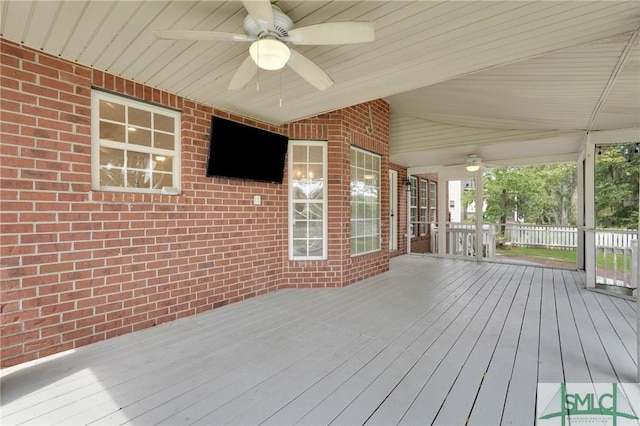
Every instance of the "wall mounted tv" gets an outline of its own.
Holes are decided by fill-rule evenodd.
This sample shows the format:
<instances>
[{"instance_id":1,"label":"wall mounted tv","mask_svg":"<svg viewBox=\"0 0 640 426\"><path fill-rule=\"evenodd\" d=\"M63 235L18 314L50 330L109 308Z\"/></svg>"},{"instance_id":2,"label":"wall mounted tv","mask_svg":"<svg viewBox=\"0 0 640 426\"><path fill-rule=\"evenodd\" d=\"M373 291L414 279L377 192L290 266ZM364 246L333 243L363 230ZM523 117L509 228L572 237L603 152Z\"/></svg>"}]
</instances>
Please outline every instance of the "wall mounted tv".
<instances>
[{"instance_id":1,"label":"wall mounted tv","mask_svg":"<svg viewBox=\"0 0 640 426\"><path fill-rule=\"evenodd\" d=\"M277 183L282 184L288 143L288 137L275 133L218 117L212 115L209 151L206 176L211 177L220 177Z\"/></svg>"}]
</instances>

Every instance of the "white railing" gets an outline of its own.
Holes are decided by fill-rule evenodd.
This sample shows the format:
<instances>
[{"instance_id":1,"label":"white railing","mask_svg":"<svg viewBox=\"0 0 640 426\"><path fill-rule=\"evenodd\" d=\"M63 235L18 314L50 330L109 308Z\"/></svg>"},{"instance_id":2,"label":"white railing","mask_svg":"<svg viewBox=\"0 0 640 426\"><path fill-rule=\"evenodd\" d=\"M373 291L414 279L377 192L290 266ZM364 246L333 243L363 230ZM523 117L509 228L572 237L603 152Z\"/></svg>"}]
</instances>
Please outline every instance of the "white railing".
<instances>
[{"instance_id":1,"label":"white railing","mask_svg":"<svg viewBox=\"0 0 640 426\"><path fill-rule=\"evenodd\" d=\"M601 258L596 267L596 284L603 284L608 286L629 287L633 287L633 278L636 265L633 265L634 254L635 250L631 247L596 246L596 256Z\"/></svg>"},{"instance_id":2,"label":"white railing","mask_svg":"<svg viewBox=\"0 0 640 426\"><path fill-rule=\"evenodd\" d=\"M511 224L507 224L505 228L505 241L511 242L514 245L551 248L573 249L577 248L577 227L566 226L532 225ZM637 230L605 229L595 231L595 240L596 246L607 247L630 248L632 240L636 238Z\"/></svg>"},{"instance_id":3,"label":"white railing","mask_svg":"<svg viewBox=\"0 0 640 426\"><path fill-rule=\"evenodd\" d=\"M476 243L476 224L453 222L446 222L446 254L451 256L462 257L475 257ZM496 233L494 225L484 224L482 234L483 242L483 257L493 259L495 255L495 237ZM431 224L431 252L438 253L439 228L435 224Z\"/></svg>"}]
</instances>

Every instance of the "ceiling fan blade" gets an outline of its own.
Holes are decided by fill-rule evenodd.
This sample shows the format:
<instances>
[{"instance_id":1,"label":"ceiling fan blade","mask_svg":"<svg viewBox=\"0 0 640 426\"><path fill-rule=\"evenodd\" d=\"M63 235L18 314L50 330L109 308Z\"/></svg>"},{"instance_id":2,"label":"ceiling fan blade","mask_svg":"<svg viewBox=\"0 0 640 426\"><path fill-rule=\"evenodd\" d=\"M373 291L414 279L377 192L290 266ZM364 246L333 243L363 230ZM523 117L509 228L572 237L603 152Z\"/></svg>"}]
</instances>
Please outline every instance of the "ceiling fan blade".
<instances>
[{"instance_id":1,"label":"ceiling fan blade","mask_svg":"<svg viewBox=\"0 0 640 426\"><path fill-rule=\"evenodd\" d=\"M245 87L250 80L254 77L257 71L257 66L253 60L249 55L243 62L237 70L233 76L229 85L228 90L239 90Z\"/></svg>"},{"instance_id":2,"label":"ceiling fan blade","mask_svg":"<svg viewBox=\"0 0 640 426\"><path fill-rule=\"evenodd\" d=\"M312 61L305 57L297 51L291 49L291 55L287 65L308 82L320 90L324 90L334 84L333 80L317 65Z\"/></svg>"},{"instance_id":3,"label":"ceiling fan blade","mask_svg":"<svg viewBox=\"0 0 640 426\"><path fill-rule=\"evenodd\" d=\"M305 45L325 45L346 44L374 41L374 28L372 23L368 22L330 22L291 29L287 32L289 36L287 40L294 44Z\"/></svg>"},{"instance_id":4,"label":"ceiling fan blade","mask_svg":"<svg viewBox=\"0 0 640 426\"><path fill-rule=\"evenodd\" d=\"M161 31L154 31L153 33L157 39L180 40L193 40L216 41L227 41L246 42L253 41L256 39L243 34L227 33L223 32L203 31L177 30L165 30Z\"/></svg>"},{"instance_id":5,"label":"ceiling fan blade","mask_svg":"<svg viewBox=\"0 0 640 426\"><path fill-rule=\"evenodd\" d=\"M243 4L248 13L260 27L263 31L274 30L274 19L273 12L270 0L243 0Z\"/></svg>"}]
</instances>

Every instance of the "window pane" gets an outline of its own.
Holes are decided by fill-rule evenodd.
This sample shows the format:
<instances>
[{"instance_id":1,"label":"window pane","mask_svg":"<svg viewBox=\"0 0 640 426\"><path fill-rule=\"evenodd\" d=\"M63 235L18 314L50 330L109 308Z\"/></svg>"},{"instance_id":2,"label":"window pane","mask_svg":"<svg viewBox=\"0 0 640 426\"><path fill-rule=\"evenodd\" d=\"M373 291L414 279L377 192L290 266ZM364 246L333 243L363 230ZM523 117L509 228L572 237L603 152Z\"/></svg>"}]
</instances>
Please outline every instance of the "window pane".
<instances>
[{"instance_id":1,"label":"window pane","mask_svg":"<svg viewBox=\"0 0 640 426\"><path fill-rule=\"evenodd\" d=\"M168 134L156 132L154 132L154 147L160 149L173 150L174 148L174 137L172 134Z\"/></svg>"},{"instance_id":2,"label":"window pane","mask_svg":"<svg viewBox=\"0 0 640 426\"><path fill-rule=\"evenodd\" d=\"M294 145L292 149L293 149L292 161L296 163L306 163L307 155L307 148L306 146L298 145Z\"/></svg>"},{"instance_id":3,"label":"window pane","mask_svg":"<svg viewBox=\"0 0 640 426\"><path fill-rule=\"evenodd\" d=\"M310 219L317 220L321 220L323 217L323 204L321 203L309 203L308 206L308 216Z\"/></svg>"},{"instance_id":4,"label":"window pane","mask_svg":"<svg viewBox=\"0 0 640 426\"><path fill-rule=\"evenodd\" d=\"M309 165L307 169L308 173L307 178L310 180L317 181L322 179L322 165L318 165L314 164L313 165Z\"/></svg>"},{"instance_id":5,"label":"window pane","mask_svg":"<svg viewBox=\"0 0 640 426\"><path fill-rule=\"evenodd\" d=\"M305 257L307 256L307 240L305 239L301 240L297 239L294 239L292 243L292 248L294 256L298 256Z\"/></svg>"},{"instance_id":6,"label":"window pane","mask_svg":"<svg viewBox=\"0 0 640 426\"><path fill-rule=\"evenodd\" d=\"M150 188L150 173L146 171L142 171L128 170L127 173L127 187L134 188Z\"/></svg>"},{"instance_id":7,"label":"window pane","mask_svg":"<svg viewBox=\"0 0 640 426\"><path fill-rule=\"evenodd\" d=\"M305 203L294 203L293 209L294 213L294 218L293 216L294 223L294 227L297 222L298 221L307 219L307 208L306 210L307 204Z\"/></svg>"},{"instance_id":8,"label":"window pane","mask_svg":"<svg viewBox=\"0 0 640 426\"><path fill-rule=\"evenodd\" d=\"M147 130L142 129L133 127L129 127L128 130L129 143L144 146L151 147L151 132Z\"/></svg>"},{"instance_id":9,"label":"window pane","mask_svg":"<svg viewBox=\"0 0 640 426\"><path fill-rule=\"evenodd\" d=\"M100 186L119 187L124 187L124 176L122 168L100 167Z\"/></svg>"},{"instance_id":10,"label":"window pane","mask_svg":"<svg viewBox=\"0 0 640 426\"><path fill-rule=\"evenodd\" d=\"M320 163L320 165L323 161L323 151L322 147L318 146L311 146L308 151L308 155L309 155L308 161L311 163Z\"/></svg>"},{"instance_id":11,"label":"window pane","mask_svg":"<svg viewBox=\"0 0 640 426\"><path fill-rule=\"evenodd\" d=\"M125 107L122 105L104 100L100 100L99 105L99 118L124 123L125 119Z\"/></svg>"},{"instance_id":12,"label":"window pane","mask_svg":"<svg viewBox=\"0 0 640 426\"><path fill-rule=\"evenodd\" d=\"M321 221L312 221L308 222L308 233L309 238L322 238L323 234L323 225Z\"/></svg>"},{"instance_id":13,"label":"window pane","mask_svg":"<svg viewBox=\"0 0 640 426\"><path fill-rule=\"evenodd\" d=\"M321 239L318 239L314 240L310 240L309 243L308 252L308 256L312 256L319 257L323 255L323 240Z\"/></svg>"},{"instance_id":14,"label":"window pane","mask_svg":"<svg viewBox=\"0 0 640 426\"><path fill-rule=\"evenodd\" d=\"M160 173L154 172L153 175L153 188L160 189L164 187L171 187L173 186L172 179L172 174L168 173Z\"/></svg>"},{"instance_id":15,"label":"window pane","mask_svg":"<svg viewBox=\"0 0 640 426\"><path fill-rule=\"evenodd\" d=\"M308 186L304 183L299 181L293 181L292 184L292 195L293 199L298 200L302 200L307 198L306 191Z\"/></svg>"},{"instance_id":16,"label":"window pane","mask_svg":"<svg viewBox=\"0 0 640 426\"><path fill-rule=\"evenodd\" d=\"M121 142L125 142L125 126L123 125L106 122L100 121L100 133L99 135L100 139Z\"/></svg>"},{"instance_id":17,"label":"window pane","mask_svg":"<svg viewBox=\"0 0 640 426\"><path fill-rule=\"evenodd\" d=\"M149 111L145 111L137 108L129 107L128 110L128 124L133 126L137 126L149 128L151 127L151 114Z\"/></svg>"},{"instance_id":18,"label":"window pane","mask_svg":"<svg viewBox=\"0 0 640 426\"><path fill-rule=\"evenodd\" d=\"M134 169L139 169L144 170L148 168L150 158L150 154L135 152L130 150L127 155L127 168Z\"/></svg>"},{"instance_id":19,"label":"window pane","mask_svg":"<svg viewBox=\"0 0 640 426\"><path fill-rule=\"evenodd\" d=\"M152 157L153 159L153 169L157 171L173 172L173 157L169 156L160 155L156 155Z\"/></svg>"},{"instance_id":20,"label":"window pane","mask_svg":"<svg viewBox=\"0 0 640 426\"><path fill-rule=\"evenodd\" d=\"M122 150L103 147L100 150L100 164L108 167L106 168L117 167L122 167L124 164L124 151Z\"/></svg>"},{"instance_id":21,"label":"window pane","mask_svg":"<svg viewBox=\"0 0 640 426\"><path fill-rule=\"evenodd\" d=\"M161 131L173 133L174 131L174 118L160 114L156 113L154 115L154 128Z\"/></svg>"},{"instance_id":22,"label":"window pane","mask_svg":"<svg viewBox=\"0 0 640 426\"><path fill-rule=\"evenodd\" d=\"M293 235L295 239L305 238L308 237L308 223L309 222L300 220L295 222L293 230Z\"/></svg>"}]
</instances>

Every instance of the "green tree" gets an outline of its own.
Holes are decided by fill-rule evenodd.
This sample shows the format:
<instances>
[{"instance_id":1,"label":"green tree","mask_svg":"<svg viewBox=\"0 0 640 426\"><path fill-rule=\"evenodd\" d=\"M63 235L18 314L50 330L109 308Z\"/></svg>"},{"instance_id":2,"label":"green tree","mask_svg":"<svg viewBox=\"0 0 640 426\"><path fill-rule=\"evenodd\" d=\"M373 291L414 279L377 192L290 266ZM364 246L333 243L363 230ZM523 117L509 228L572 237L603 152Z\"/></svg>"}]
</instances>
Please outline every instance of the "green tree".
<instances>
[{"instance_id":1,"label":"green tree","mask_svg":"<svg viewBox=\"0 0 640 426\"><path fill-rule=\"evenodd\" d=\"M606 148L600 148L596 157L595 177L596 181L596 222L598 227L607 228L638 228L638 203L640 179L640 154L636 151L638 146L634 143L612 144Z\"/></svg>"},{"instance_id":2,"label":"green tree","mask_svg":"<svg viewBox=\"0 0 640 426\"><path fill-rule=\"evenodd\" d=\"M509 219L523 220L528 223L566 225L575 222L575 210L576 172L575 165L569 164L535 166L525 167L513 167L489 169L484 172L483 181L485 205L484 220L489 223L497 223L501 225L500 232L504 232L504 226ZM475 197L474 191L469 191L463 199L467 206Z\"/></svg>"}]
</instances>

